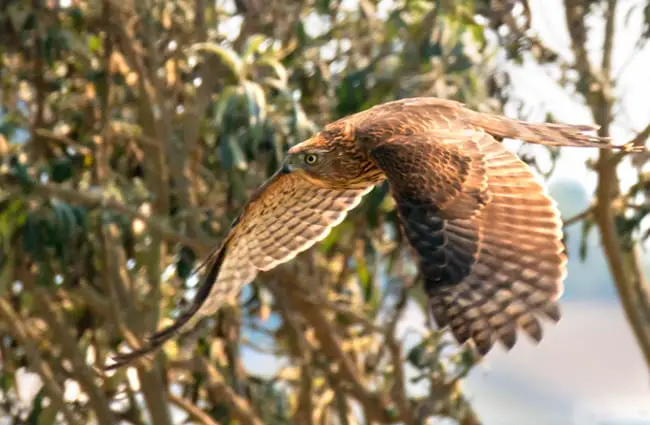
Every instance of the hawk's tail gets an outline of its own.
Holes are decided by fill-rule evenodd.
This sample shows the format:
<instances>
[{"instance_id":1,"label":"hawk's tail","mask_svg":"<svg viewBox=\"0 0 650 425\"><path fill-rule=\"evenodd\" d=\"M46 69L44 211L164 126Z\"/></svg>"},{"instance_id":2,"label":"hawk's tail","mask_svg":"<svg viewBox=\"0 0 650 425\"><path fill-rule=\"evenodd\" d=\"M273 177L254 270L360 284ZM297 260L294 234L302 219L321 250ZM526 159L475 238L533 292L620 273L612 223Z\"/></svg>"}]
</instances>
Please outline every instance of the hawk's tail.
<instances>
[{"instance_id":1,"label":"hawk's tail","mask_svg":"<svg viewBox=\"0 0 650 425\"><path fill-rule=\"evenodd\" d=\"M542 144L550 146L563 146L584 147L605 148L632 151L644 150L644 146L635 146L631 144L617 145L612 145L610 138L589 134L596 131L601 127L593 125L580 125L549 123L530 123L501 116L466 110L470 124L481 128L493 136L517 139L532 143Z\"/></svg>"},{"instance_id":2,"label":"hawk's tail","mask_svg":"<svg viewBox=\"0 0 650 425\"><path fill-rule=\"evenodd\" d=\"M199 310L209 295L212 288L217 278L226 255L228 238L226 239L218 250L212 253L197 269L206 268L207 272L205 276L198 292L189 308L178 317L173 324L153 334L147 338L147 343L141 347L130 352L118 354L113 357L114 363L104 367L106 371L119 368L141 357L157 350L168 340L191 320Z\"/></svg>"}]
</instances>

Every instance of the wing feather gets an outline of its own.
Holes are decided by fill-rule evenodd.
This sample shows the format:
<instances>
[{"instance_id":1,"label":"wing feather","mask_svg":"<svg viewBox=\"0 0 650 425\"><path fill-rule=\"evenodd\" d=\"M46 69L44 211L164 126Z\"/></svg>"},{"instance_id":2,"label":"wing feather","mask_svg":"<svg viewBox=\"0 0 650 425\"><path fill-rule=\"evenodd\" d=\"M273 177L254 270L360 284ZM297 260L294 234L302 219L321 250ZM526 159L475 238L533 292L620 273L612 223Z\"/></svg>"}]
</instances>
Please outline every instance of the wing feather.
<instances>
[{"instance_id":1,"label":"wing feather","mask_svg":"<svg viewBox=\"0 0 650 425\"><path fill-rule=\"evenodd\" d=\"M454 285L466 278L479 253L481 234L476 218L488 202L487 184L484 161L477 142L482 134L474 132L462 132L438 131L416 135L391 137L371 151L370 155L387 176L392 194L396 200L399 214L405 233L419 260L421 270L431 280L443 285Z\"/></svg>"},{"instance_id":2,"label":"wing feather","mask_svg":"<svg viewBox=\"0 0 650 425\"><path fill-rule=\"evenodd\" d=\"M481 354L486 354L498 340L508 349L516 343L518 328L538 342L543 336L538 316L542 315L556 321L561 317L556 301L561 294L566 262L563 252L561 224L558 211L526 164L491 136L481 131L457 132L433 131L427 133L392 137L372 151L371 155L386 174L394 196L406 235L418 255L433 316L439 327L449 326L458 342L472 341ZM447 162L458 145L463 147L457 152L462 160ZM412 176L417 176L419 191L411 190Z\"/></svg>"},{"instance_id":3,"label":"wing feather","mask_svg":"<svg viewBox=\"0 0 650 425\"><path fill-rule=\"evenodd\" d=\"M206 262L206 273L197 295L189 308L171 325L153 334L143 348L113 357L115 362L105 369L116 368L158 348L176 332L196 319L213 314L225 303L234 302L242 287L254 279L259 271L267 271L293 258L327 236L333 227L341 223L349 211L357 206L365 194L371 190L372 186L355 189L342 190L317 187L299 173L280 170L253 196L240 216L235 222L220 249L211 255Z\"/></svg>"},{"instance_id":4,"label":"wing feather","mask_svg":"<svg viewBox=\"0 0 650 425\"><path fill-rule=\"evenodd\" d=\"M556 322L562 315L556 302L563 290L563 281L566 274L566 259L563 252L561 221L555 205L525 163L490 136L481 140L480 146L485 155L488 186L491 195L491 201L482 212L480 219L483 232L480 254L471 274L459 286L438 288L429 301L438 326L449 325L459 343L472 339L480 353L485 355L498 340L508 349L513 347L517 338L517 329L521 329L536 341L540 341L544 335L538 318L541 314ZM516 169L519 178L510 178L509 171ZM517 188L518 196L511 196L510 188Z\"/></svg>"}]
</instances>

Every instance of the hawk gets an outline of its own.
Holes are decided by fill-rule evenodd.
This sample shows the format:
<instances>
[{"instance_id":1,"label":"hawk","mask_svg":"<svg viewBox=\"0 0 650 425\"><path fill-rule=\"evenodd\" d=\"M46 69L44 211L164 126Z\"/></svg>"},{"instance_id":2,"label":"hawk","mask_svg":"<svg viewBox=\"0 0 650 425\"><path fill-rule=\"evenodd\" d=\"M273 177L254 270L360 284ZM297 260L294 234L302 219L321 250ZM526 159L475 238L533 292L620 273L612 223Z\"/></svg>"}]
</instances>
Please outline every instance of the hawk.
<instances>
[{"instance_id":1,"label":"hawk","mask_svg":"<svg viewBox=\"0 0 650 425\"><path fill-rule=\"evenodd\" d=\"M387 180L395 202L402 229L418 262L428 299L430 314L440 328L448 327L458 343L472 342L480 354L486 355L499 340L508 350L515 345L518 333L522 331L538 342L542 339L541 316L556 322L561 318L557 301L562 293L567 261L562 244L562 223L555 204L526 164L499 142L504 138L512 138L545 145L627 149L623 146L611 146L606 139L585 133L598 129L590 125L533 124L497 115L477 112L456 101L423 97L403 99L382 104L332 122L311 138L290 148L282 167L257 190L233 224L221 245L205 262L206 272L201 286L190 307L170 326L154 334L143 348L115 357L112 369L157 349L192 319L213 314L223 303L236 297L243 286L253 280L260 271L267 271L293 258L327 236L377 183Z\"/></svg>"}]
</instances>

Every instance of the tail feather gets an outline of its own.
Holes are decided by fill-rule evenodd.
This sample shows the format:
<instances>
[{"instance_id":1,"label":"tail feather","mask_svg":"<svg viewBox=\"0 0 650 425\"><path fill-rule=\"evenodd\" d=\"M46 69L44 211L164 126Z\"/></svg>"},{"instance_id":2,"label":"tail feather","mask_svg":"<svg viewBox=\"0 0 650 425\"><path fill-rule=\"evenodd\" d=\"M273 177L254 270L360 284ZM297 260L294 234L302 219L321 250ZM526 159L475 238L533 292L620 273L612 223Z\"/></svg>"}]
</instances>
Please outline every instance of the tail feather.
<instances>
[{"instance_id":1,"label":"tail feather","mask_svg":"<svg viewBox=\"0 0 650 425\"><path fill-rule=\"evenodd\" d=\"M128 364L141 357L156 351L190 321L201 308L208 297L218 275L224 260L227 250L227 239L222 245L219 250L211 254L198 268L206 267L208 271L198 292L189 309L182 313L173 324L153 334L147 339L147 343L141 347L130 352L118 354L113 357L114 363L104 367L105 371L116 369Z\"/></svg>"}]
</instances>

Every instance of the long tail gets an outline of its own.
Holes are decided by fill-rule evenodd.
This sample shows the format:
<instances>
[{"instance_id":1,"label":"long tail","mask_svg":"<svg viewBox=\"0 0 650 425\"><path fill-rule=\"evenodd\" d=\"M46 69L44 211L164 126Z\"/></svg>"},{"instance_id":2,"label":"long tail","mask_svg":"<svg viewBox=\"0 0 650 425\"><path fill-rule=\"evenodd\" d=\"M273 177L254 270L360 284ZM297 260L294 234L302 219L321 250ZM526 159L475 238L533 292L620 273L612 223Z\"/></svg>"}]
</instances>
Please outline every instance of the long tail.
<instances>
[{"instance_id":1,"label":"long tail","mask_svg":"<svg viewBox=\"0 0 650 425\"><path fill-rule=\"evenodd\" d=\"M117 354L113 358L114 363L103 368L106 371L119 368L141 357L157 350L178 331L188 323L201 307L209 295L212 288L216 280L226 255L228 242L228 237L219 249L210 255L196 270L200 269L205 266L207 271L199 290L190 307L178 317L173 324L153 334L147 339L147 343L143 346L128 353Z\"/></svg>"},{"instance_id":2,"label":"long tail","mask_svg":"<svg viewBox=\"0 0 650 425\"><path fill-rule=\"evenodd\" d=\"M479 127L494 136L523 140L523 141L551 146L565 146L601 148L628 151L645 151L645 146L636 146L632 144L616 145L611 145L611 139L588 133L597 131L600 127L591 125L579 125L548 123L530 123L497 115L481 113L466 109L466 118L472 126Z\"/></svg>"}]
</instances>

